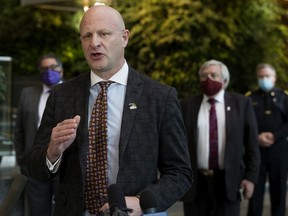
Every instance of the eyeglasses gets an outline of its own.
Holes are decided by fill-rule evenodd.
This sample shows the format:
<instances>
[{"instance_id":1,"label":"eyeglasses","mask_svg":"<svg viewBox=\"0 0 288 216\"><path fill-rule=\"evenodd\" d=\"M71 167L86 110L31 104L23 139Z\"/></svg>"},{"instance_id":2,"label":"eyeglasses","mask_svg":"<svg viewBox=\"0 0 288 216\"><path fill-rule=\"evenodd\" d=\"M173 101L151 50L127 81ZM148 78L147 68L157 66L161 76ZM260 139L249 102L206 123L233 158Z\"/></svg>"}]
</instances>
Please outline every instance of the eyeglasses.
<instances>
[{"instance_id":1,"label":"eyeglasses","mask_svg":"<svg viewBox=\"0 0 288 216\"><path fill-rule=\"evenodd\" d=\"M216 79L220 77L221 77L221 75L217 73L213 72L209 73L200 73L200 75L199 73L200 79L205 79L210 76L212 79Z\"/></svg>"},{"instance_id":2,"label":"eyeglasses","mask_svg":"<svg viewBox=\"0 0 288 216\"><path fill-rule=\"evenodd\" d=\"M61 65L48 65L50 66L40 67L39 66L39 70L41 73L47 71L49 69L56 71L60 73L62 68L61 69Z\"/></svg>"}]
</instances>

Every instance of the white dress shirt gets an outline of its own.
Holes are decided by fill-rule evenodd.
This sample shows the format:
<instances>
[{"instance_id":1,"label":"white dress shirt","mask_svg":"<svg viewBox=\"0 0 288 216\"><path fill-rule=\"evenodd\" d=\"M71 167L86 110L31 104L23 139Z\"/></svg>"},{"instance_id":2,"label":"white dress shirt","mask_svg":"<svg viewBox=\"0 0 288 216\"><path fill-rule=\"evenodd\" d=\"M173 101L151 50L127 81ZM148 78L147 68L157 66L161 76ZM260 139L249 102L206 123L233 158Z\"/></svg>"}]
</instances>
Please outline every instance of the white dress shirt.
<instances>
[{"instance_id":1,"label":"white dress shirt","mask_svg":"<svg viewBox=\"0 0 288 216\"><path fill-rule=\"evenodd\" d=\"M211 105L208 101L209 98L205 95L204 96L200 108L198 115L197 128L197 151L198 169L209 169L209 114ZM225 146L226 142L226 135L225 112L224 90L221 90L215 97L216 102L215 105L217 118L218 136L218 151L219 165L219 169L224 169Z\"/></svg>"},{"instance_id":2,"label":"white dress shirt","mask_svg":"<svg viewBox=\"0 0 288 216\"><path fill-rule=\"evenodd\" d=\"M47 100L50 94L50 90L52 90L47 86L43 84L43 88L41 89L43 89L40 97L38 108L38 128L40 125L41 121L46 105Z\"/></svg>"}]
</instances>

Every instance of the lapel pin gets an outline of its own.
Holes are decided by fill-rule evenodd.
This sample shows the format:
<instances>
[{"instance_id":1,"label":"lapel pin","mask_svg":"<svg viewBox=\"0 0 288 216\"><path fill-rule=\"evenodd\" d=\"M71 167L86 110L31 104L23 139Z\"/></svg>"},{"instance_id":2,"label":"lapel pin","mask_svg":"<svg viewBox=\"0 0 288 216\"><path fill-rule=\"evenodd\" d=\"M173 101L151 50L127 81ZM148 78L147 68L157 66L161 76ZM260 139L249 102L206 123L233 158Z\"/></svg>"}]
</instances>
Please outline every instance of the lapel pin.
<instances>
[{"instance_id":1,"label":"lapel pin","mask_svg":"<svg viewBox=\"0 0 288 216\"><path fill-rule=\"evenodd\" d=\"M129 108L130 110L137 109L137 107L135 103L129 103Z\"/></svg>"},{"instance_id":2,"label":"lapel pin","mask_svg":"<svg viewBox=\"0 0 288 216\"><path fill-rule=\"evenodd\" d=\"M229 106L227 106L227 111L230 111L231 109L231 107Z\"/></svg>"}]
</instances>

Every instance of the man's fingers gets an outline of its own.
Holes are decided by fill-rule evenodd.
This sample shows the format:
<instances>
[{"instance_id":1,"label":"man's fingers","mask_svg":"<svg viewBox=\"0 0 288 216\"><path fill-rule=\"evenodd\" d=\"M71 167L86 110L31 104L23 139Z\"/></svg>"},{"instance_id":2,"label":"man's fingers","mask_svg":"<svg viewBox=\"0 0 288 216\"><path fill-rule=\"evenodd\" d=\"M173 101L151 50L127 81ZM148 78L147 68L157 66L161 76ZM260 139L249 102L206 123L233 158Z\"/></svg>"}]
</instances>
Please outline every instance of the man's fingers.
<instances>
[{"instance_id":1,"label":"man's fingers","mask_svg":"<svg viewBox=\"0 0 288 216\"><path fill-rule=\"evenodd\" d=\"M76 131L81 119L79 115L77 115L73 118L69 119L67 119L57 124L57 126L52 129L52 133L51 138L54 144L54 145L58 146L65 142L70 141L70 140L75 138Z\"/></svg>"},{"instance_id":2,"label":"man's fingers","mask_svg":"<svg viewBox=\"0 0 288 216\"><path fill-rule=\"evenodd\" d=\"M72 119L76 120L77 127L79 125L81 118L79 115L77 115Z\"/></svg>"},{"instance_id":3,"label":"man's fingers","mask_svg":"<svg viewBox=\"0 0 288 216\"><path fill-rule=\"evenodd\" d=\"M67 119L57 124L56 128L55 126L55 131L59 132L60 131L61 131L68 129L72 129L70 128L76 129L78 126L80 121L80 117L81 116L77 115L72 119Z\"/></svg>"},{"instance_id":4,"label":"man's fingers","mask_svg":"<svg viewBox=\"0 0 288 216\"><path fill-rule=\"evenodd\" d=\"M78 124L76 125L77 127L80 121L80 117L81 116L77 115L75 117L70 119L66 119L59 123L58 123L56 127L61 127L66 126L72 124Z\"/></svg>"},{"instance_id":5,"label":"man's fingers","mask_svg":"<svg viewBox=\"0 0 288 216\"><path fill-rule=\"evenodd\" d=\"M52 132L52 136L53 138L57 138L65 136L68 136L74 133L76 129L76 127L71 127L70 125L66 125L66 126L57 127L53 128Z\"/></svg>"}]
</instances>

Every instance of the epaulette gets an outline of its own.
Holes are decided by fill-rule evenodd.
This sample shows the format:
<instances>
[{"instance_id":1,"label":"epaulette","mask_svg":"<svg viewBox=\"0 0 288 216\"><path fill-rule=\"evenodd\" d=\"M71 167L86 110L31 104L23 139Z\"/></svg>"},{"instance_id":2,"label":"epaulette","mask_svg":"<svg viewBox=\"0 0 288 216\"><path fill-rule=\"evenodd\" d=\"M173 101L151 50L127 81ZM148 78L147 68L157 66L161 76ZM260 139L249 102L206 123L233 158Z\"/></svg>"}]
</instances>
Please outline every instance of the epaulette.
<instances>
[{"instance_id":1,"label":"epaulette","mask_svg":"<svg viewBox=\"0 0 288 216\"><path fill-rule=\"evenodd\" d=\"M245 96L248 96L246 97L251 96L252 92L253 91L249 91L245 93Z\"/></svg>"},{"instance_id":2,"label":"epaulette","mask_svg":"<svg viewBox=\"0 0 288 216\"><path fill-rule=\"evenodd\" d=\"M284 94L288 95L288 90L284 90Z\"/></svg>"}]
</instances>

